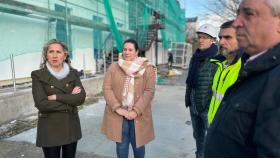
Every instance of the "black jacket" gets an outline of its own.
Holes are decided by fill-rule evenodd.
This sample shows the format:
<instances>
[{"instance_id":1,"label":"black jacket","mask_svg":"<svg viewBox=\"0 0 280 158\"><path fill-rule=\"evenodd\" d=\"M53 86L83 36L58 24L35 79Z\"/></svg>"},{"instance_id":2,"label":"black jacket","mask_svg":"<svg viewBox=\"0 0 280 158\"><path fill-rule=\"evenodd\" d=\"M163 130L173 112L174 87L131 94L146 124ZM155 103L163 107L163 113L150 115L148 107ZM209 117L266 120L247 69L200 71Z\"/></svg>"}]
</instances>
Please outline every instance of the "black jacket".
<instances>
[{"instance_id":1,"label":"black jacket","mask_svg":"<svg viewBox=\"0 0 280 158\"><path fill-rule=\"evenodd\" d=\"M173 63L174 62L173 55L171 52L168 56L168 62Z\"/></svg>"},{"instance_id":2,"label":"black jacket","mask_svg":"<svg viewBox=\"0 0 280 158\"><path fill-rule=\"evenodd\" d=\"M197 49L193 56L192 57L189 66L189 70L186 82L186 84L185 103L186 107L191 106L192 108L191 112L196 113L200 113L207 112L209 108L210 102L212 96L212 92L211 85L212 87L213 78L215 74L217 69L217 65L210 62L209 59L210 58L214 57L217 53L218 49L216 45L212 44L210 48L203 50ZM195 95L190 95L193 93Z\"/></svg>"},{"instance_id":3,"label":"black jacket","mask_svg":"<svg viewBox=\"0 0 280 158\"><path fill-rule=\"evenodd\" d=\"M252 61L248 62L240 72L240 75L236 84L227 91L213 122L209 128L206 139L205 150L205 158L280 158L280 91L280 43L271 49Z\"/></svg>"}]
</instances>

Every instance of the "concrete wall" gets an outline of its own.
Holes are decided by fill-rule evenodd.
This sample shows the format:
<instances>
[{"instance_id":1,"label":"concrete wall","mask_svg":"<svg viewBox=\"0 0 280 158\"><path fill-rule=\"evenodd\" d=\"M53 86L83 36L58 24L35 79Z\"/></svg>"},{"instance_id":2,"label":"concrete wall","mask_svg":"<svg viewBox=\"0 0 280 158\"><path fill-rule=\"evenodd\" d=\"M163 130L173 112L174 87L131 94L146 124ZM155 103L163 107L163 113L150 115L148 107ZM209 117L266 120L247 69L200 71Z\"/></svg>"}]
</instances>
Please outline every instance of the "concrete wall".
<instances>
[{"instance_id":1,"label":"concrete wall","mask_svg":"<svg viewBox=\"0 0 280 158\"><path fill-rule=\"evenodd\" d=\"M3 95L0 96L0 124L5 123L9 121L36 113L37 112L34 106L34 104L32 96L31 89L27 89L25 90L21 90L14 93L7 94Z\"/></svg>"},{"instance_id":2,"label":"concrete wall","mask_svg":"<svg viewBox=\"0 0 280 158\"><path fill-rule=\"evenodd\" d=\"M97 94L103 91L102 90L104 76L98 76L100 77L96 77L93 79L87 79L82 81L87 94L87 96L92 97Z\"/></svg>"},{"instance_id":3,"label":"concrete wall","mask_svg":"<svg viewBox=\"0 0 280 158\"><path fill-rule=\"evenodd\" d=\"M168 60L167 53L167 49L166 51L163 47L163 44L159 42L158 43L158 61L157 63L160 64L167 64L167 58ZM155 47L155 43L154 41L151 47L147 52L146 50L146 54L145 54L149 61L150 62L155 65L156 63L156 59Z\"/></svg>"},{"instance_id":4,"label":"concrete wall","mask_svg":"<svg viewBox=\"0 0 280 158\"><path fill-rule=\"evenodd\" d=\"M32 95L31 88L23 90L20 90L14 93L14 92L7 93L3 94L0 95L0 125L7 122L20 118L37 113L37 109L35 108ZM103 76L83 80L83 85L86 91L87 95L91 97L101 92L102 90L103 80Z\"/></svg>"}]
</instances>

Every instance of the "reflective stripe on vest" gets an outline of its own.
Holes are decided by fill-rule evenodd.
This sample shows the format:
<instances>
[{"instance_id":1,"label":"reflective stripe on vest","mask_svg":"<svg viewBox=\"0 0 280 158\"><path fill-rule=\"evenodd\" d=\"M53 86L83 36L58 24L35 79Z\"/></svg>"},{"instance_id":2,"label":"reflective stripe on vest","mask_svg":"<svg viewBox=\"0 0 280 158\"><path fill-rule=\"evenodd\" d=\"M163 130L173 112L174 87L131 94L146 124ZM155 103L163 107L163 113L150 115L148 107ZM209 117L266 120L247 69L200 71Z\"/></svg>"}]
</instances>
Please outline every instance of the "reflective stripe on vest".
<instances>
[{"instance_id":1,"label":"reflective stripe on vest","mask_svg":"<svg viewBox=\"0 0 280 158\"><path fill-rule=\"evenodd\" d=\"M239 72L241 67L242 62L240 57L236 63L224 68L226 61L222 62L218 62L214 60L212 60L212 62L214 61L218 66L218 68L216 72L213 80L212 89L213 94L211 100L208 113L208 123L211 124L219 107L222 100L228 88L232 86L236 81L238 77Z\"/></svg>"},{"instance_id":2,"label":"reflective stripe on vest","mask_svg":"<svg viewBox=\"0 0 280 158\"><path fill-rule=\"evenodd\" d=\"M213 93L213 97L217 100L222 101L222 100L224 96L225 95L219 92L214 91Z\"/></svg>"}]
</instances>

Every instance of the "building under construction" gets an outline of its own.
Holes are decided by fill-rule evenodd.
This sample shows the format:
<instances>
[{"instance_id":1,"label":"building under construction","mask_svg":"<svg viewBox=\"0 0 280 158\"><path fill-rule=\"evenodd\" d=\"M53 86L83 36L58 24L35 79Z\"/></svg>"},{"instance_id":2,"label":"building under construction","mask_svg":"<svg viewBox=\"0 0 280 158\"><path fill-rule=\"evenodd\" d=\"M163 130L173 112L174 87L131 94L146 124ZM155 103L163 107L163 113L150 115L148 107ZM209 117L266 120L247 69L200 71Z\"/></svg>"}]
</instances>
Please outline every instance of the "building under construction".
<instances>
[{"instance_id":1,"label":"building under construction","mask_svg":"<svg viewBox=\"0 0 280 158\"><path fill-rule=\"evenodd\" d=\"M50 39L56 38L64 42L68 45L72 66L87 73L92 74L101 71L114 60L118 52L122 52L122 42L128 38L133 38L137 40L141 49L141 55L145 55L151 61L155 64L162 64L167 62L167 49L172 47L172 43L179 43L185 41L185 11L181 8L180 3L176 0L0 0L0 64L1 70L0 77L0 81L11 80L13 76L18 79L29 78L32 70L38 69L41 62L41 54L43 45Z\"/></svg>"}]
</instances>

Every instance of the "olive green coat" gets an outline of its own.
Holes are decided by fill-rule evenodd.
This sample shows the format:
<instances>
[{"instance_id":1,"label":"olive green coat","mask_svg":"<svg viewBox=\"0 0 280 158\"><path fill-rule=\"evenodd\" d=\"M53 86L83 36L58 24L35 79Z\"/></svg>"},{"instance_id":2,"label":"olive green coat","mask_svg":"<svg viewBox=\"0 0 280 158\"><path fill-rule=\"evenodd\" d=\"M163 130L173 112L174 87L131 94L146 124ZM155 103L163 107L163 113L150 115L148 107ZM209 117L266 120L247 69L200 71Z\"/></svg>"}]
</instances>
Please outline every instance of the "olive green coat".
<instances>
[{"instance_id":1,"label":"olive green coat","mask_svg":"<svg viewBox=\"0 0 280 158\"><path fill-rule=\"evenodd\" d=\"M152 66L148 66L144 74L140 78L135 78L134 89L134 109L138 115L134 120L135 128L136 146L139 147L149 142L154 139L154 132L152 116L151 107L151 102L153 98L155 90L155 74ZM113 63L108 70L105 76L103 88L104 95L106 102L102 126L102 132L110 139L116 142L121 142L122 138L122 129L123 117L119 115L115 112L116 109L122 106L122 94L124 86L126 75L123 70L119 67L117 63Z\"/></svg>"},{"instance_id":2,"label":"olive green coat","mask_svg":"<svg viewBox=\"0 0 280 158\"><path fill-rule=\"evenodd\" d=\"M75 142L82 137L81 132L80 122L78 114L77 106L81 105L84 102L86 95L85 91L81 83L78 73L75 69L70 69L68 76L60 80L56 79L46 68L45 68L31 72L32 82L32 88L33 98L35 103L35 107L39 110L38 117L37 134L37 138L36 145L40 147L47 147L58 146ZM81 87L81 93L77 94L70 94L75 86ZM56 101L52 101L48 100L48 96L52 95L56 93Z\"/></svg>"}]
</instances>

